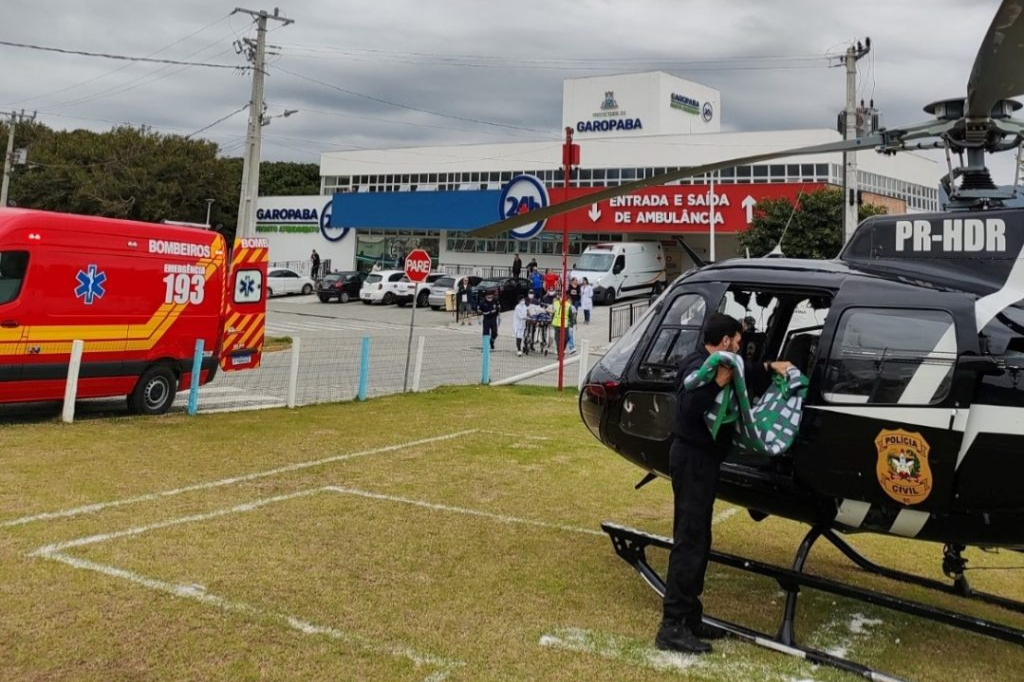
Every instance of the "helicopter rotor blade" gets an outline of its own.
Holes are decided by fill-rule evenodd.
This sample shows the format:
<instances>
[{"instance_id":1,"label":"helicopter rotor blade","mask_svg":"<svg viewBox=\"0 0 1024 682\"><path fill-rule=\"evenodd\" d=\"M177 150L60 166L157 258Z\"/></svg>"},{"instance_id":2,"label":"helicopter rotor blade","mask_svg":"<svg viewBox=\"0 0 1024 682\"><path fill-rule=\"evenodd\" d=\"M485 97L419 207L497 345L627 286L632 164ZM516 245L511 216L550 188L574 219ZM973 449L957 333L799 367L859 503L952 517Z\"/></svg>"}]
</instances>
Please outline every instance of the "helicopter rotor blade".
<instances>
[{"instance_id":1,"label":"helicopter rotor blade","mask_svg":"<svg viewBox=\"0 0 1024 682\"><path fill-rule=\"evenodd\" d=\"M645 188L662 185L677 180L723 169L782 157L820 154L871 149L879 145L890 143L896 139L901 139L905 131L896 131L893 138L894 133L870 135L847 141L842 141L730 159L708 164L682 169L609 188L590 194L517 215L470 231L469 235L477 238L492 237L511 229L543 220L577 209ZM933 120L928 126L936 125Z\"/></svg>"},{"instance_id":2,"label":"helicopter rotor blade","mask_svg":"<svg viewBox=\"0 0 1024 682\"><path fill-rule=\"evenodd\" d=\"M981 44L968 81L966 114L968 118L990 118L994 104L1001 100L1024 94L1024 0L1003 0Z\"/></svg>"}]
</instances>

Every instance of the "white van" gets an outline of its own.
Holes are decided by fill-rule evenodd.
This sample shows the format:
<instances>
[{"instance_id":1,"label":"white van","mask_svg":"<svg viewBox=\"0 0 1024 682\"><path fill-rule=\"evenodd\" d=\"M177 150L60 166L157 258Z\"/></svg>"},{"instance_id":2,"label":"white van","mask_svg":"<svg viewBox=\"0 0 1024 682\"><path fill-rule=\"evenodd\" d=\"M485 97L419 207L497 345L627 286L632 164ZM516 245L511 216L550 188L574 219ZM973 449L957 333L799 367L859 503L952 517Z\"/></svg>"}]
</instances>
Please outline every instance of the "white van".
<instances>
[{"instance_id":1,"label":"white van","mask_svg":"<svg viewBox=\"0 0 1024 682\"><path fill-rule=\"evenodd\" d=\"M587 247L570 274L581 282L584 277L594 286L594 302L612 304L616 299L657 293L664 289L667 283L663 251L660 242L637 242L601 243Z\"/></svg>"}]
</instances>

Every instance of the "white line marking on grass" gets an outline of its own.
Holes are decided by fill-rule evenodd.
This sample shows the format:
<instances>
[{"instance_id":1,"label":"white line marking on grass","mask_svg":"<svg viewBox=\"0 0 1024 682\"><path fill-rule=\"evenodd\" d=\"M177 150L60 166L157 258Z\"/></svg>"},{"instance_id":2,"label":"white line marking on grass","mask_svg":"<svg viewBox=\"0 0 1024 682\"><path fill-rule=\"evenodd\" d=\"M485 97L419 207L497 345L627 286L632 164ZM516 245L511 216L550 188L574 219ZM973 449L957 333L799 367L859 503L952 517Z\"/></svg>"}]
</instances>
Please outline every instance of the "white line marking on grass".
<instances>
[{"instance_id":1,"label":"white line marking on grass","mask_svg":"<svg viewBox=\"0 0 1024 682\"><path fill-rule=\"evenodd\" d=\"M479 432L476 428L447 434L368 450L289 465L269 470L133 497L22 517L0 523L0 528L14 527L30 523L77 516L100 511L104 509L160 499L185 493L215 488L255 480L280 474L356 458L384 453L458 438Z\"/></svg>"},{"instance_id":2,"label":"white line marking on grass","mask_svg":"<svg viewBox=\"0 0 1024 682\"><path fill-rule=\"evenodd\" d=\"M540 646L590 654L595 654L603 658L622 661L632 666L641 666L661 671L684 671L707 666L698 656L655 650L648 641L642 643L633 639L577 628L561 628L550 634L543 635L539 641Z\"/></svg>"},{"instance_id":3,"label":"white line marking on grass","mask_svg":"<svg viewBox=\"0 0 1024 682\"><path fill-rule=\"evenodd\" d=\"M713 526L723 522L735 515L740 509L733 507L722 511L714 515L711 522Z\"/></svg>"},{"instance_id":4,"label":"white line marking on grass","mask_svg":"<svg viewBox=\"0 0 1024 682\"><path fill-rule=\"evenodd\" d=\"M375 500L395 502L432 510L468 515L513 524L519 524L574 533L604 537L606 533L596 530L499 514L483 511L434 503L338 486L325 486L323 490L362 497Z\"/></svg>"},{"instance_id":5,"label":"white line marking on grass","mask_svg":"<svg viewBox=\"0 0 1024 682\"><path fill-rule=\"evenodd\" d=\"M134 572L68 555L64 550L142 534L154 530L185 524L205 521L233 514L250 512L274 503L305 497L332 490L324 487L261 499L208 513L181 517L110 533L93 535L41 547L31 552L29 556L53 560L81 570L88 570L127 581L153 590L193 600L229 611L274 619L303 634L323 636L350 643L369 650L409 659L417 666L430 665L441 669L430 674L423 682L443 682L462 663L418 652L406 646L378 644L355 634L316 624L285 614L260 609L246 603L233 601L207 592L205 586L194 584L177 584L147 577Z\"/></svg>"},{"instance_id":6,"label":"white line marking on grass","mask_svg":"<svg viewBox=\"0 0 1024 682\"><path fill-rule=\"evenodd\" d=\"M228 611L264 618L270 618L304 634L316 636L324 636L376 652L406 658L414 663L417 667L427 665L442 668L427 677L423 682L441 682L463 663L417 652L409 647L381 645L358 635L333 628L314 624L286 614L263 610L242 602L233 601L207 592L199 586L177 584L146 577L130 571L68 555L57 551L39 552L34 553L48 559L60 562L80 570L88 570L127 581L153 590L170 594L182 598L190 599Z\"/></svg>"},{"instance_id":7,"label":"white line marking on grass","mask_svg":"<svg viewBox=\"0 0 1024 682\"><path fill-rule=\"evenodd\" d=\"M300 498L323 492L326 488L315 488L292 493L262 499L206 513L175 518L153 523L148 525L129 528L125 530L83 537L59 543L47 545L33 551L29 556L45 556L73 548L141 534L154 530L186 524L206 521L232 514L249 512L274 503Z\"/></svg>"}]
</instances>

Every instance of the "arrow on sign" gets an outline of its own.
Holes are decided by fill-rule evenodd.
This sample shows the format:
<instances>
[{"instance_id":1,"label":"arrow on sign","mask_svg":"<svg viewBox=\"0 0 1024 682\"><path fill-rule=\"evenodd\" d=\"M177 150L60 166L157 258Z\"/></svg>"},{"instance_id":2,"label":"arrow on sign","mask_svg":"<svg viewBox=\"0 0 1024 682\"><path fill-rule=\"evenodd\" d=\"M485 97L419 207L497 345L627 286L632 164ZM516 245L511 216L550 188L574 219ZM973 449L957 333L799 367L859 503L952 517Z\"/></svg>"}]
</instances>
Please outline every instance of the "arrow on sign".
<instances>
[{"instance_id":1,"label":"arrow on sign","mask_svg":"<svg viewBox=\"0 0 1024 682\"><path fill-rule=\"evenodd\" d=\"M588 213L588 215L592 221L596 223L600 218L602 214L598 207L598 203L593 203Z\"/></svg>"},{"instance_id":2,"label":"arrow on sign","mask_svg":"<svg viewBox=\"0 0 1024 682\"><path fill-rule=\"evenodd\" d=\"M745 209L746 213L746 222L749 226L753 219L753 209L757 202L752 196L748 195L741 201L741 207Z\"/></svg>"}]
</instances>

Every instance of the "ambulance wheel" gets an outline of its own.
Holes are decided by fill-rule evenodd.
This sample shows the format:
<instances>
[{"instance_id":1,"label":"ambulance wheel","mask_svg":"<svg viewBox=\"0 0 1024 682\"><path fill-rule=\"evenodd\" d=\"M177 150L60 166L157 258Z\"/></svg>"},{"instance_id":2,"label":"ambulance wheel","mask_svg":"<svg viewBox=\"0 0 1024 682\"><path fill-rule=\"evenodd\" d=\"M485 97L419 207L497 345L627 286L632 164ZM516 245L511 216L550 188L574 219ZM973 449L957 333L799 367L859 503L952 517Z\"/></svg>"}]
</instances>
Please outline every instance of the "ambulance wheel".
<instances>
[{"instance_id":1,"label":"ambulance wheel","mask_svg":"<svg viewBox=\"0 0 1024 682\"><path fill-rule=\"evenodd\" d=\"M605 300L604 302L608 305L612 305L615 301L616 296L615 294L615 290L609 287L605 294Z\"/></svg>"},{"instance_id":2,"label":"ambulance wheel","mask_svg":"<svg viewBox=\"0 0 1024 682\"><path fill-rule=\"evenodd\" d=\"M307 295L312 294L313 290L313 286L310 284L305 284L302 289L301 291L302 295Z\"/></svg>"},{"instance_id":3,"label":"ambulance wheel","mask_svg":"<svg viewBox=\"0 0 1024 682\"><path fill-rule=\"evenodd\" d=\"M342 303L348 303L350 299L350 295L346 292L342 292L339 297L339 302Z\"/></svg>"},{"instance_id":4,"label":"ambulance wheel","mask_svg":"<svg viewBox=\"0 0 1024 682\"><path fill-rule=\"evenodd\" d=\"M174 400L177 380L172 370L165 365L158 365L148 368L140 378L133 391L128 397L128 407L130 412L134 414L159 415L165 413L171 406Z\"/></svg>"}]
</instances>

